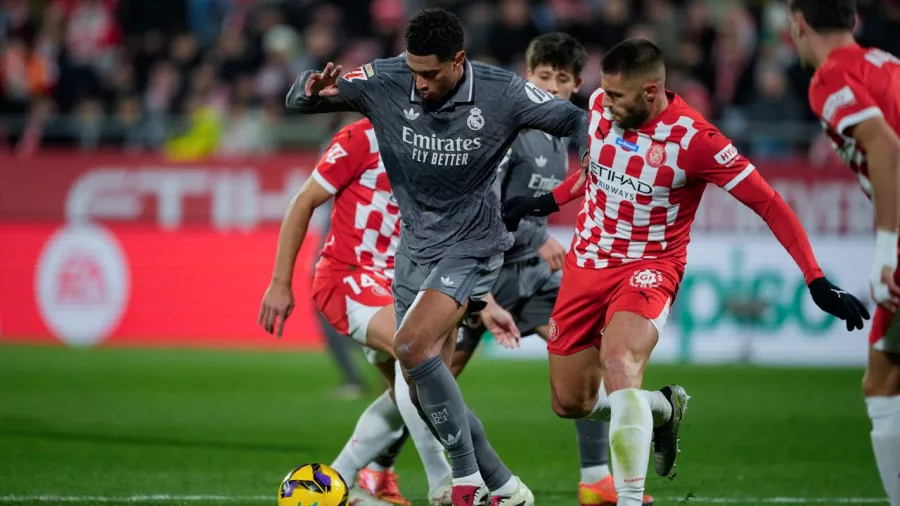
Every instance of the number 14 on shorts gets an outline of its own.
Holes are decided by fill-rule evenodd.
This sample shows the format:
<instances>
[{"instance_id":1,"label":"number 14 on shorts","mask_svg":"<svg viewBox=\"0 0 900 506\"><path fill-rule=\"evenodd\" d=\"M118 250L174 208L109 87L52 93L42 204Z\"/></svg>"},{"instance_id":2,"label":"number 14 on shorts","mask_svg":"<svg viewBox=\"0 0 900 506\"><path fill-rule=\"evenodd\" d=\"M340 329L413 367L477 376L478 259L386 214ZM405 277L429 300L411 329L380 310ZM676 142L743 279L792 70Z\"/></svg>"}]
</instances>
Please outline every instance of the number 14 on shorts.
<instances>
[{"instance_id":1,"label":"number 14 on shorts","mask_svg":"<svg viewBox=\"0 0 900 506\"><path fill-rule=\"evenodd\" d=\"M342 281L347 285L348 285L355 295L361 295L363 292L363 288L369 288L376 295L380 297L388 296L389 292L381 283L368 274L363 273L357 276L351 275L344 277Z\"/></svg>"}]
</instances>

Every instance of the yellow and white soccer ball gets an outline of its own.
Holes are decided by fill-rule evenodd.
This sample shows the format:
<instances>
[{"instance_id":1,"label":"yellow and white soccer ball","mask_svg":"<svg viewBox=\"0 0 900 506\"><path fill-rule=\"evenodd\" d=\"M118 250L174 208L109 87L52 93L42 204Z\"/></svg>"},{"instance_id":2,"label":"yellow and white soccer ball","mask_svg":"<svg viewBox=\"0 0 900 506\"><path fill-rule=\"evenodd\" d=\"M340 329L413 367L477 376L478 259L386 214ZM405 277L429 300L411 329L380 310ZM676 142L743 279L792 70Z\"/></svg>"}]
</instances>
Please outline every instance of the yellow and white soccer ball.
<instances>
[{"instance_id":1,"label":"yellow and white soccer ball","mask_svg":"<svg viewBox=\"0 0 900 506\"><path fill-rule=\"evenodd\" d=\"M348 487L339 473L329 466L321 463L311 463L293 469L285 478L280 487L278 498L278 506L348 506Z\"/></svg>"}]
</instances>

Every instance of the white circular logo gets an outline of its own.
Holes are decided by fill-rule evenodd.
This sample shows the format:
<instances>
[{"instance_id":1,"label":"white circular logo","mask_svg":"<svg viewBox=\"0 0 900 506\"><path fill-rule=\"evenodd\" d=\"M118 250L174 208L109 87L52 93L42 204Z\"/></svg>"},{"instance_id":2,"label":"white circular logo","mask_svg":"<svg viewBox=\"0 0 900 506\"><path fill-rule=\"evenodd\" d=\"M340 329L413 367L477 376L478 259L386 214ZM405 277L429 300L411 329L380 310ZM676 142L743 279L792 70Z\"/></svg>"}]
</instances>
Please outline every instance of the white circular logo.
<instances>
[{"instance_id":1,"label":"white circular logo","mask_svg":"<svg viewBox=\"0 0 900 506\"><path fill-rule=\"evenodd\" d=\"M481 111L478 107L474 107L469 111L470 115L467 120L467 124L470 129L475 130L479 130L484 127L485 121L481 115Z\"/></svg>"},{"instance_id":2,"label":"white circular logo","mask_svg":"<svg viewBox=\"0 0 900 506\"><path fill-rule=\"evenodd\" d=\"M661 285L663 281L663 274L659 271L655 269L643 269L645 270L634 271L630 279L631 286L637 288L655 288Z\"/></svg>"},{"instance_id":3,"label":"white circular logo","mask_svg":"<svg viewBox=\"0 0 900 506\"><path fill-rule=\"evenodd\" d=\"M552 99L554 97L552 95L544 90L539 88L530 82L526 81L525 84L525 92L529 99L533 102L539 104L546 102Z\"/></svg>"},{"instance_id":4,"label":"white circular logo","mask_svg":"<svg viewBox=\"0 0 900 506\"><path fill-rule=\"evenodd\" d=\"M103 229L96 226L72 226L61 228L51 237L41 254L36 272L36 287L38 307L45 322L54 334L69 345L88 346L96 344L105 338L119 320L125 308L129 290L129 275L124 256L115 238Z\"/></svg>"}]
</instances>

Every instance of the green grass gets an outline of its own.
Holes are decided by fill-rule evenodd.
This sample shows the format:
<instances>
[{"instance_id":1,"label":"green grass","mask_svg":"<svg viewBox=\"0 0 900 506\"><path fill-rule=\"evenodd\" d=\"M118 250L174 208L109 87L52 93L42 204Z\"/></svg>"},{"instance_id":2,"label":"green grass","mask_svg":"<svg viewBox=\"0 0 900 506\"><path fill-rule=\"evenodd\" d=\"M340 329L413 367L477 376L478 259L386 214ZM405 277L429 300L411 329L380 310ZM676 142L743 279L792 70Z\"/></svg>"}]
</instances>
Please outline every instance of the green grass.
<instances>
[{"instance_id":1,"label":"green grass","mask_svg":"<svg viewBox=\"0 0 900 506\"><path fill-rule=\"evenodd\" d=\"M2 346L0 358L0 500L33 496L126 496L156 494L185 495L272 496L271 500L247 500L245 504L273 504L280 479L295 465L310 461L330 462L351 432L357 417L371 399L348 401L331 397L338 378L328 356L313 354L117 349L82 350L59 348ZM859 389L860 369L780 369L652 365L647 373L647 385L681 382L693 396L682 433L683 450L674 480L650 477L647 491L660 499L657 504L678 504L677 498L832 497L883 497L868 439L869 427ZM573 424L556 418L550 409L546 363L542 362L498 362L475 359L461 381L465 398L483 422L494 447L534 491L539 505L577 504L578 463ZM411 444L398 462L402 488L415 503L424 504L427 486ZM194 505L237 504L241 501L190 501Z\"/></svg>"}]
</instances>

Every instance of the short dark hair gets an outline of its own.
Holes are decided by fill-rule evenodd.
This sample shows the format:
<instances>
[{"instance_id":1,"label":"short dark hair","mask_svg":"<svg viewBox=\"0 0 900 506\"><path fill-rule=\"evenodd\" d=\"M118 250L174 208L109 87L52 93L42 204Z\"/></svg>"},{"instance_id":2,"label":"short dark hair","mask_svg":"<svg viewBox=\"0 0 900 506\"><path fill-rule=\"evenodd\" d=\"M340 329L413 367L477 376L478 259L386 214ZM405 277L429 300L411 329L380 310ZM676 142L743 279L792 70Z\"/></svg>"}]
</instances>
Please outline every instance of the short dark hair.
<instances>
[{"instance_id":1,"label":"short dark hair","mask_svg":"<svg viewBox=\"0 0 900 506\"><path fill-rule=\"evenodd\" d=\"M602 60L601 65L603 73L610 74L621 74L626 77L655 72L664 68L664 61L660 48L650 41L642 38L630 38L620 42L607 51Z\"/></svg>"},{"instance_id":2,"label":"short dark hair","mask_svg":"<svg viewBox=\"0 0 900 506\"><path fill-rule=\"evenodd\" d=\"M452 59L464 46L464 33L462 24L458 17L444 9L436 8L428 8L419 12L409 21L404 34L406 50L410 53L419 56L435 55L439 61L446 61Z\"/></svg>"},{"instance_id":3,"label":"short dark hair","mask_svg":"<svg viewBox=\"0 0 900 506\"><path fill-rule=\"evenodd\" d=\"M570 71L576 78L580 76L584 68L587 56L584 46L575 38L565 33L557 32L540 35L531 41L526 52L526 62L529 69L533 70L540 65L549 65L556 69Z\"/></svg>"},{"instance_id":4,"label":"short dark hair","mask_svg":"<svg viewBox=\"0 0 900 506\"><path fill-rule=\"evenodd\" d=\"M802 13L807 22L815 31L852 31L856 23L857 0L789 0L791 11Z\"/></svg>"}]
</instances>

